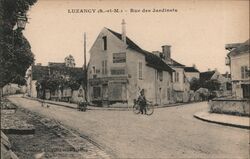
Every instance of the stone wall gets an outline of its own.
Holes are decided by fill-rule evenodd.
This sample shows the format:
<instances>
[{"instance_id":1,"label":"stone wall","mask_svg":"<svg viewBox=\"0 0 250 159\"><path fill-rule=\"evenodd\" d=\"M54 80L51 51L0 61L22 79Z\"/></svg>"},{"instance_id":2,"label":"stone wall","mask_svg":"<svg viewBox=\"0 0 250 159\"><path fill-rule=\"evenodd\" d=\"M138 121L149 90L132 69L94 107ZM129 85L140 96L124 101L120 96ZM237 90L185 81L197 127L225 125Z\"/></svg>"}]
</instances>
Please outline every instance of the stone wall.
<instances>
[{"instance_id":1,"label":"stone wall","mask_svg":"<svg viewBox=\"0 0 250 159\"><path fill-rule=\"evenodd\" d=\"M250 100L236 99L215 99L209 102L210 109L210 112L215 113L219 113L235 115L244 116L249 116L250 112L249 108L250 106Z\"/></svg>"}]
</instances>

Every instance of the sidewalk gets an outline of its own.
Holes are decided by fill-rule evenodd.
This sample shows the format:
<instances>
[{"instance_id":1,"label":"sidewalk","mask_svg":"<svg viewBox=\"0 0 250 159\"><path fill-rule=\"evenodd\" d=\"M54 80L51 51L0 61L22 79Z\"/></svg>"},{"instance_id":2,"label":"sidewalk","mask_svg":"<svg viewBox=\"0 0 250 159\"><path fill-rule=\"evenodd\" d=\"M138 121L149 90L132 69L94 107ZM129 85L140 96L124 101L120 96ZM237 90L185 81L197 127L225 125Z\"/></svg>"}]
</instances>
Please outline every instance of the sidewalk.
<instances>
[{"instance_id":1,"label":"sidewalk","mask_svg":"<svg viewBox=\"0 0 250 159\"><path fill-rule=\"evenodd\" d=\"M36 98L29 97L27 96L22 97L25 98L38 101L40 102L44 102L48 104L52 104L60 106L62 106L73 109L77 109L77 104L64 102L54 101L48 100L44 100ZM111 107L113 106L107 107L102 107L92 106L88 105L87 108L89 110L104 110L121 111L131 111L132 109L132 107ZM176 103L164 105L154 106L154 108L158 108L173 107L177 106L186 105L194 103L199 103L197 102L191 102L187 103Z\"/></svg>"},{"instance_id":2,"label":"sidewalk","mask_svg":"<svg viewBox=\"0 0 250 159\"><path fill-rule=\"evenodd\" d=\"M77 109L77 104L64 102L55 101L47 100L42 100L37 98L33 98L25 96L22 98L25 98L38 101L40 102L44 102L44 103L56 105L65 107L73 109ZM111 107L97 107L88 105L87 108L89 110L108 110L123 111L128 111L132 109L133 108L128 107L120 108L122 107L117 108Z\"/></svg>"},{"instance_id":3,"label":"sidewalk","mask_svg":"<svg viewBox=\"0 0 250 159\"><path fill-rule=\"evenodd\" d=\"M229 126L241 128L248 129L250 129L250 123L249 125L250 119L249 117L243 117L231 115L221 114L214 113L210 113L207 111L202 111L204 112L199 112L195 114L194 115L195 118L208 122L224 125Z\"/></svg>"}]
</instances>

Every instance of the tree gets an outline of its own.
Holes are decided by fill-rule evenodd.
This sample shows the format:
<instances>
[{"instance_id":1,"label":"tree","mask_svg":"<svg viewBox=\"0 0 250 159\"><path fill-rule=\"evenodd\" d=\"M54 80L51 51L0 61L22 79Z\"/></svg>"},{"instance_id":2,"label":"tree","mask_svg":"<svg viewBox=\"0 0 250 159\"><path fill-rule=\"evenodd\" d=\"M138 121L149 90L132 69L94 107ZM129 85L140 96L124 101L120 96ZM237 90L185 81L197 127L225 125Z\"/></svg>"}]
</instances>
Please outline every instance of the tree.
<instances>
[{"instance_id":1,"label":"tree","mask_svg":"<svg viewBox=\"0 0 250 159\"><path fill-rule=\"evenodd\" d=\"M210 92L214 91L219 90L221 84L220 84L218 80L207 80L209 81L204 81L202 84L202 86L203 88L207 88Z\"/></svg>"},{"instance_id":2,"label":"tree","mask_svg":"<svg viewBox=\"0 0 250 159\"><path fill-rule=\"evenodd\" d=\"M14 26L16 25L19 12L25 14L29 9L37 0L0 0L0 75L1 73L0 80L0 88L2 91L2 87L11 82L15 82L20 81L21 77L25 76L26 71L34 61L34 56L31 50L31 47L27 39L23 35L21 30L19 29L14 30Z\"/></svg>"},{"instance_id":3,"label":"tree","mask_svg":"<svg viewBox=\"0 0 250 159\"><path fill-rule=\"evenodd\" d=\"M192 78L190 82L190 89L195 91L199 89L200 87L201 89L201 84L200 80L196 78Z\"/></svg>"}]
</instances>

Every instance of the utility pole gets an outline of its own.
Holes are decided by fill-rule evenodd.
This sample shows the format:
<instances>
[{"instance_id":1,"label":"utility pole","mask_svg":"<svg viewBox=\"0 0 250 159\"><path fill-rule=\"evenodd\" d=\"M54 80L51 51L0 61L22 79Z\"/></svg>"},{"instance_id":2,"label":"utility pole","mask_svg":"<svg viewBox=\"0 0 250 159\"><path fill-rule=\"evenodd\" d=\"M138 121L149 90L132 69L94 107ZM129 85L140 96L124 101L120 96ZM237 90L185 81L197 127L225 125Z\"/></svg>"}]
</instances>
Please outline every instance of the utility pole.
<instances>
[{"instance_id":1,"label":"utility pole","mask_svg":"<svg viewBox=\"0 0 250 159\"><path fill-rule=\"evenodd\" d=\"M86 72L86 32L84 32L84 69Z\"/></svg>"},{"instance_id":2,"label":"utility pole","mask_svg":"<svg viewBox=\"0 0 250 159\"><path fill-rule=\"evenodd\" d=\"M87 98L88 93L87 92L87 73L86 58L86 32L84 32L84 78L83 79L85 80L84 87L85 99L86 103L88 101Z\"/></svg>"}]
</instances>

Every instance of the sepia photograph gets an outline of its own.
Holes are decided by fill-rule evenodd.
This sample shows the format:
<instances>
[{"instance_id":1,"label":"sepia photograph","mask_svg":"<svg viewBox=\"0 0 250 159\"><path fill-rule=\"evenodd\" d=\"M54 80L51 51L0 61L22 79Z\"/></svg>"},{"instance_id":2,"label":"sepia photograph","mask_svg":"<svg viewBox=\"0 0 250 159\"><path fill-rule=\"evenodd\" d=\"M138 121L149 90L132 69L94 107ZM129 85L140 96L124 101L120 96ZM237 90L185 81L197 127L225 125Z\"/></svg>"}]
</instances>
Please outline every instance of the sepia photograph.
<instances>
[{"instance_id":1,"label":"sepia photograph","mask_svg":"<svg viewBox=\"0 0 250 159\"><path fill-rule=\"evenodd\" d=\"M250 40L249 16L250 0L244 0L91 0L0 0L0 90L1 122L1 159L148 159L250 159Z\"/></svg>"}]
</instances>

